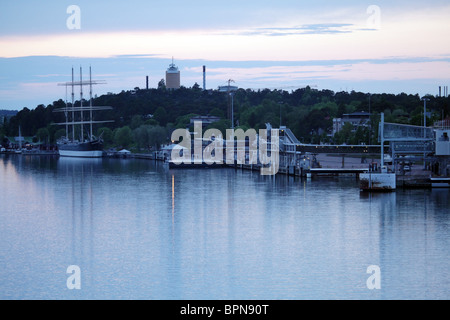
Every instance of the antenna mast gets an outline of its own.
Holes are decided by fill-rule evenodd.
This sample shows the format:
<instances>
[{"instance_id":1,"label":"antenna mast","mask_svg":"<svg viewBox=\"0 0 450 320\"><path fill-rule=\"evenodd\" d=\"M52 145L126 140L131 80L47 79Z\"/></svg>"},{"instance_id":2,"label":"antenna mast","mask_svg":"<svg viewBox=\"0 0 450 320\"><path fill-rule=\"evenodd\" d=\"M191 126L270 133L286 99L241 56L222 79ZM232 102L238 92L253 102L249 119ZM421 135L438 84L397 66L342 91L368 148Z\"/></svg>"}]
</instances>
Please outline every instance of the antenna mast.
<instances>
[{"instance_id":1,"label":"antenna mast","mask_svg":"<svg viewBox=\"0 0 450 320\"><path fill-rule=\"evenodd\" d=\"M90 118L88 119L92 120L90 122L90 136L89 138L91 142L93 139L93 134L92 111L92 98L93 100L92 93L92 79L91 66L89 67L89 71L90 77L89 77L90 95L90 106L89 104Z\"/></svg>"},{"instance_id":2,"label":"antenna mast","mask_svg":"<svg viewBox=\"0 0 450 320\"><path fill-rule=\"evenodd\" d=\"M82 72L82 68L80 65L80 117L81 115L80 124L81 129L80 138L80 142L83 142L84 138L84 125L83 120L84 122L83 109L83 89Z\"/></svg>"},{"instance_id":3,"label":"antenna mast","mask_svg":"<svg viewBox=\"0 0 450 320\"><path fill-rule=\"evenodd\" d=\"M230 78L228 81L228 95L231 95L231 125L233 130L234 128L234 96L233 96L234 94L231 90L230 82L236 82Z\"/></svg>"},{"instance_id":4,"label":"antenna mast","mask_svg":"<svg viewBox=\"0 0 450 320\"><path fill-rule=\"evenodd\" d=\"M109 110L112 108L108 106L93 106L93 85L102 84L106 83L102 80L92 80L92 70L90 65L89 70L89 80L83 81L82 72L82 68L80 65L80 81L75 81L74 74L74 69L72 66L72 82L60 83L58 85L66 87L66 93L69 86L72 88L71 96L72 104L70 108L66 106L65 108L58 108L53 111L56 112L64 112L66 116L66 121L63 123L56 123L59 125L66 125L66 138L70 140L68 136L70 129L69 127L72 126L72 142L75 142L75 127L81 125L80 142L84 142L84 123L89 124L89 132L86 133L90 135L89 140L93 142L93 124L111 122L113 121L93 121L93 111L105 110ZM83 86L85 86L89 84L89 95L90 97L89 106L83 106ZM80 86L80 106L75 109L75 100L74 87L76 86ZM85 120L84 115L85 110L89 115L89 120ZM72 114L72 119L68 120L70 111ZM79 112L79 115L75 116L75 112Z\"/></svg>"},{"instance_id":5,"label":"antenna mast","mask_svg":"<svg viewBox=\"0 0 450 320\"><path fill-rule=\"evenodd\" d=\"M74 73L74 69L72 66L72 80L71 84L72 90L71 97L72 95L72 103L71 107L72 111L72 141L76 140L75 139L75 128L74 124L75 120L74 121L75 116L74 109Z\"/></svg>"}]
</instances>

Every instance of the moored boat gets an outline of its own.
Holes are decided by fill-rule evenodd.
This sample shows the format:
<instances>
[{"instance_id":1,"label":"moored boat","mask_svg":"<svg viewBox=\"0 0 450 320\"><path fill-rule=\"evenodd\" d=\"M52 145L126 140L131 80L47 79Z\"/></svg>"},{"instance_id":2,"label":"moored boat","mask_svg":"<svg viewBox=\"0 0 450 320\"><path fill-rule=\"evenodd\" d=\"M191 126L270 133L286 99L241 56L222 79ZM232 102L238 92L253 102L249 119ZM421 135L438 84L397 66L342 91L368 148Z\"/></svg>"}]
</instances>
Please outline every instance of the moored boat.
<instances>
[{"instance_id":1,"label":"moored boat","mask_svg":"<svg viewBox=\"0 0 450 320\"><path fill-rule=\"evenodd\" d=\"M103 143L101 139L97 139L90 141L80 142L76 141L74 142L67 139L62 139L58 141L58 147L60 156L69 157L77 157L92 158L103 157Z\"/></svg>"}]
</instances>

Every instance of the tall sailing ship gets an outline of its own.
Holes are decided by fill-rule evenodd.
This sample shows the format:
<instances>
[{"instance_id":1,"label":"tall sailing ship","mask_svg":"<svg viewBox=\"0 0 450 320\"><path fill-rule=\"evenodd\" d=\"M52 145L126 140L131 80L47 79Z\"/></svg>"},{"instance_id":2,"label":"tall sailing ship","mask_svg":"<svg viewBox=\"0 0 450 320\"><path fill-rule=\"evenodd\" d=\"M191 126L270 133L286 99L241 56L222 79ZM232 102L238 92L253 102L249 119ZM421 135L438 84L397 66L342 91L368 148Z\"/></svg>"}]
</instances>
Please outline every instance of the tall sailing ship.
<instances>
[{"instance_id":1,"label":"tall sailing ship","mask_svg":"<svg viewBox=\"0 0 450 320\"><path fill-rule=\"evenodd\" d=\"M103 123L114 122L108 120L104 121L94 120L93 115L93 111L109 110L113 107L105 106L93 106L92 86L106 83L103 81L92 81L92 75L91 68L89 68L89 80L83 82L82 73L82 69L80 66L80 80L75 82L74 75L74 70L72 67L72 81L58 84L66 87L66 102L64 108L55 109L54 112L63 112L65 116L65 121L56 125L64 125L66 130L66 135L57 141L60 156L69 157L98 158L103 156L103 141L101 137L95 137L93 133L93 125ZM89 105L83 106L83 88L89 86ZM75 95L74 91L75 87L80 87L80 99L79 106L75 106ZM71 105L67 101L67 89L71 87Z\"/></svg>"}]
</instances>

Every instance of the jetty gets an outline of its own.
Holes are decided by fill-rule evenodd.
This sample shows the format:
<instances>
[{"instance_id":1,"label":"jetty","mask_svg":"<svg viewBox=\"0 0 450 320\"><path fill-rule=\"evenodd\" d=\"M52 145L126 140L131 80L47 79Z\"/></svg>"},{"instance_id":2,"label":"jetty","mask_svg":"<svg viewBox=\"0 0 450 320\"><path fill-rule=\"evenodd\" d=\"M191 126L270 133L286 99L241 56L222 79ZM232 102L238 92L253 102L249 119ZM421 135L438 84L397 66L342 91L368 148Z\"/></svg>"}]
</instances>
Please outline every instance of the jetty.
<instances>
[{"instance_id":1,"label":"jetty","mask_svg":"<svg viewBox=\"0 0 450 320\"><path fill-rule=\"evenodd\" d=\"M430 188L438 186L443 187L450 186L448 180L450 176L450 126L442 127L426 127L387 123L385 123L383 113L380 125L380 145L323 145L303 144L295 136L289 128L283 127L278 128L279 132L279 164L277 175L300 177L353 176L360 180L361 189L374 191L379 190L387 190L391 191L397 188ZM236 169L258 171L262 169L262 164L243 161L235 161L231 164L224 161L222 165L216 165L215 168L231 167ZM170 169L185 168L214 168L207 165L187 164L180 166L169 164ZM248 146L244 152L249 152Z\"/></svg>"}]
</instances>

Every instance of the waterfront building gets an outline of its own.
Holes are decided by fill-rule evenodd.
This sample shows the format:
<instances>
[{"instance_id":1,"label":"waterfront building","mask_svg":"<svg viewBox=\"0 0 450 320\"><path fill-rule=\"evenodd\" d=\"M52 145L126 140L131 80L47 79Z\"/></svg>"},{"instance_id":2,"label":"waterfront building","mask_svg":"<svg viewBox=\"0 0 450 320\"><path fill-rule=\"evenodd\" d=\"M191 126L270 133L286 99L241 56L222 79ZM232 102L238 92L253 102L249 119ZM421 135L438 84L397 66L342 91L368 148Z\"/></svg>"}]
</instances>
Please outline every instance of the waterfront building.
<instances>
[{"instance_id":1,"label":"waterfront building","mask_svg":"<svg viewBox=\"0 0 450 320\"><path fill-rule=\"evenodd\" d=\"M370 121L371 113L366 112L362 111L363 112L356 112L348 114L343 114L343 118L337 118L333 119L333 131L332 133L333 135L339 132L347 122L353 125L353 131L356 131L358 127L369 127L370 123Z\"/></svg>"}]
</instances>

